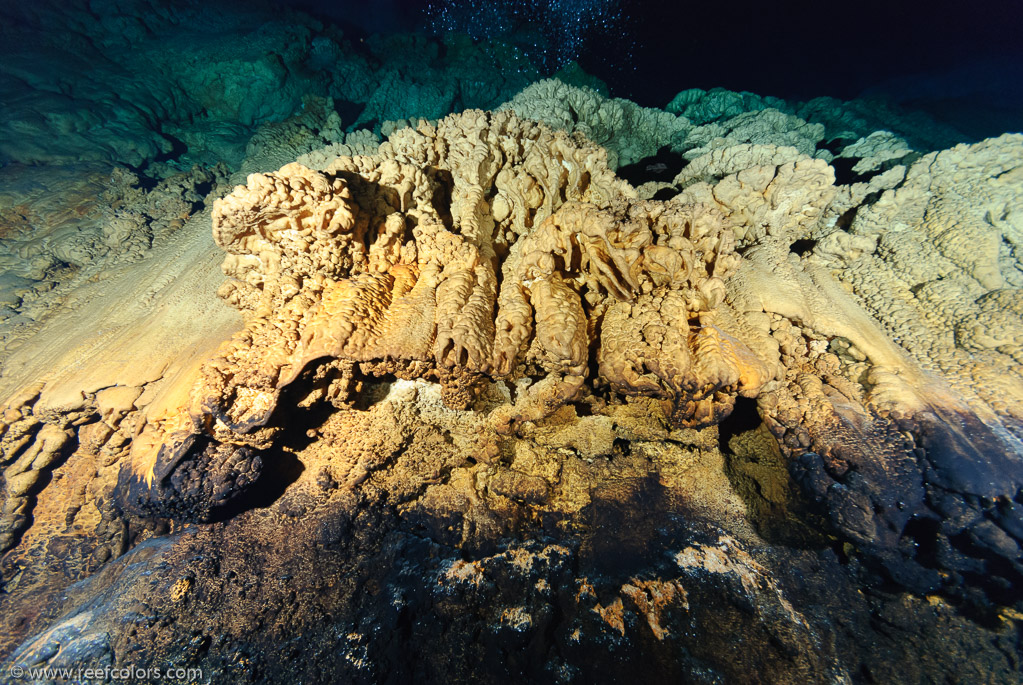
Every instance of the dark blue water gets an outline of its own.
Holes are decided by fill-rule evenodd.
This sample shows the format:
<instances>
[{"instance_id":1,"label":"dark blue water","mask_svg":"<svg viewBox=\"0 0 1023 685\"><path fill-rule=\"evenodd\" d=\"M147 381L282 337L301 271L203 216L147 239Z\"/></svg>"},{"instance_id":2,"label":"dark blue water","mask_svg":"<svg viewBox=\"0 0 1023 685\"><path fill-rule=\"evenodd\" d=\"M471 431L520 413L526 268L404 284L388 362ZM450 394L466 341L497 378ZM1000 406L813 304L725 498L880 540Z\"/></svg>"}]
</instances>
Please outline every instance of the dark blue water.
<instances>
[{"instance_id":1,"label":"dark blue water","mask_svg":"<svg viewBox=\"0 0 1023 685\"><path fill-rule=\"evenodd\" d=\"M358 32L426 31L437 35L456 30L479 40L500 39L522 46L533 61L548 74L572 59L608 84L612 94L651 107L663 107L679 91L688 88L720 88L804 100L824 95L846 100L862 96L881 97L935 114L977 138L1023 128L1023 4L1006 0L903 2L876 0L830 3L802 0L774 2L655 2L648 0L513 0L505 3L480 0L385 0L369 3L349 1L294 0L290 3Z\"/></svg>"}]
</instances>

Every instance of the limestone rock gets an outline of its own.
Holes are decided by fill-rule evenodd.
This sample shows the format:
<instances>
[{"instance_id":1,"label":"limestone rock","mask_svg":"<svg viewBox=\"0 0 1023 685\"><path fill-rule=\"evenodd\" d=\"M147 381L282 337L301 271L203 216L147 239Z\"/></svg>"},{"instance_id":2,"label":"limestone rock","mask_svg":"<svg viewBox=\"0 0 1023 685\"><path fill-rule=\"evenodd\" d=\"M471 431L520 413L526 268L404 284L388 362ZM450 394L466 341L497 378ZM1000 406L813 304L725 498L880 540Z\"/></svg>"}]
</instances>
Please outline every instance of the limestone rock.
<instances>
[{"instance_id":1,"label":"limestone rock","mask_svg":"<svg viewBox=\"0 0 1023 685\"><path fill-rule=\"evenodd\" d=\"M677 150L691 126L687 119L654 109L640 107L627 100L606 98L590 88L569 86L553 79L536 82L499 108L514 111L519 117L540 121L555 129L579 133L608 150L608 164L613 169L631 164L652 155L665 146Z\"/></svg>"},{"instance_id":2,"label":"limestone rock","mask_svg":"<svg viewBox=\"0 0 1023 685\"><path fill-rule=\"evenodd\" d=\"M133 490L162 492L161 481L210 438L227 447L266 449L279 429L268 425L283 392L314 361L323 358L385 364L393 374L437 377L453 407L471 403L473 380L486 376L517 381L539 373L543 378L509 404L495 410L490 420L503 432L548 416L564 403L583 397L591 346L599 338L597 386L608 384L619 395L645 395L663 399L674 424L700 425L720 420L730 409L734 395L754 396L772 374L740 340L717 328L713 313L724 297L724 281L739 264L731 233L717 214L683 204L634 203L629 188L613 177L597 149L508 114L468 113L396 132L376 157L339 158L322 173L292 163L274 174L251 175L248 184L218 202L213 216L215 241L229 252L223 268L230 278L220 292L249 316L247 328L225 344L196 380L189 405L152 419L133 449L133 470L122 479Z\"/></svg>"}]
</instances>

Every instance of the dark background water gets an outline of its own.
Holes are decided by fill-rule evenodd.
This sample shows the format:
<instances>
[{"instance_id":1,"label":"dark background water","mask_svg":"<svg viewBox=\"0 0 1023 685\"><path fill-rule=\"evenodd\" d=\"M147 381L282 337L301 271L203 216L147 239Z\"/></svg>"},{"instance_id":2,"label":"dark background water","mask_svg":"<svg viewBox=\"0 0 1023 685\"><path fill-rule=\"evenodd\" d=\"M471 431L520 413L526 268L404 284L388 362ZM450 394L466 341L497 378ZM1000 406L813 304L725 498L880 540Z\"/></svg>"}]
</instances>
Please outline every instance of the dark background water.
<instances>
[{"instance_id":1,"label":"dark background water","mask_svg":"<svg viewBox=\"0 0 1023 685\"><path fill-rule=\"evenodd\" d=\"M800 0L700 2L634 0L557 2L537 2L549 9L531 14L540 23L557 23L570 29L576 17L590 18L603 14L611 25L606 35L598 29L583 37L579 61L613 86L618 94L651 106L662 105L677 91L679 81L701 88L722 87L790 97L811 97L824 94L848 99L891 78L948 70L967 63L1000 62L1006 66L1023 60L1023 3L1013 0L907 2L896 0L862 0L856 3ZM376 0L369 2L346 0L290 0L292 5L372 33L428 29L435 14L461 12L465 28L485 36L489 29L473 22L534 4L523 0L492 2L465 0ZM1017 96L1023 81L1017 80L1013 89Z\"/></svg>"},{"instance_id":2,"label":"dark background water","mask_svg":"<svg viewBox=\"0 0 1023 685\"><path fill-rule=\"evenodd\" d=\"M866 0L846 2L795 0L706 2L630 0L512 0L500 3L481 0L373 0L290 0L290 4L349 27L349 31L382 32L457 28L478 38L501 36L531 46L534 53L554 64L573 55L586 70L607 82L613 95L662 108L680 90L691 87L744 90L791 99L805 99L825 95L848 99L870 94L996 130L1023 130L1023 3L1016 0L933 1Z\"/></svg>"},{"instance_id":3,"label":"dark background water","mask_svg":"<svg viewBox=\"0 0 1023 685\"><path fill-rule=\"evenodd\" d=\"M869 96L925 113L963 142L1023 130L1023 0L966 0L830 2L826 0L729 0L725 2L651 0L55 0L0 0L0 163L93 159L141 164L145 159L174 157L179 163L239 161L254 127L268 121L282 121L302 108L304 95L329 96L348 130L411 117L437 118L466 107L496 108L534 81L575 63L604 83L612 96L628 98L644 106L663 108L682 90L721 88L798 101L827 95L843 100ZM600 86L576 70L560 74L569 84ZM320 20L320 25L288 9L304 10ZM436 41L410 36L410 31L434 35ZM468 34L478 45L451 35ZM370 39L378 33L402 35Z\"/></svg>"}]
</instances>

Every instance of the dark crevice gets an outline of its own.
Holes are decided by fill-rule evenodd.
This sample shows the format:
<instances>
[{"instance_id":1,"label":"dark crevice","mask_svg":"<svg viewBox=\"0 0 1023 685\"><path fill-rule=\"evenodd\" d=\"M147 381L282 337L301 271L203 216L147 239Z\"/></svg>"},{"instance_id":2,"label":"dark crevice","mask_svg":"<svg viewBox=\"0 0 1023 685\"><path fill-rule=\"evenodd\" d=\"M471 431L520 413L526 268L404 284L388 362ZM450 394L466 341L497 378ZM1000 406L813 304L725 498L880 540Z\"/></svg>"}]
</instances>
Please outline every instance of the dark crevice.
<instances>
[{"instance_id":1,"label":"dark crevice","mask_svg":"<svg viewBox=\"0 0 1023 685\"><path fill-rule=\"evenodd\" d=\"M898 159L885 162L881 167L886 170L898 165L903 165L908 168L924 156L924 152L912 151ZM903 184L900 181L900 186Z\"/></svg>"},{"instance_id":2,"label":"dark crevice","mask_svg":"<svg viewBox=\"0 0 1023 685\"><path fill-rule=\"evenodd\" d=\"M132 186L142 190L148 193L157 187L159 181L155 178L151 177L146 174L146 169L149 165L148 161L138 166L127 164L122 165L130 171L136 176L137 182Z\"/></svg>"},{"instance_id":3,"label":"dark crevice","mask_svg":"<svg viewBox=\"0 0 1023 685\"><path fill-rule=\"evenodd\" d=\"M686 165L687 161L679 154L671 151L669 147L664 146L655 155L644 158L636 162L618 168L617 175L636 187L648 182L671 182Z\"/></svg>"},{"instance_id":4,"label":"dark crevice","mask_svg":"<svg viewBox=\"0 0 1023 685\"><path fill-rule=\"evenodd\" d=\"M579 186L578 190L580 195L584 195L589 187L591 181L591 177L589 171L583 171L580 177Z\"/></svg>"},{"instance_id":5,"label":"dark crevice","mask_svg":"<svg viewBox=\"0 0 1023 685\"><path fill-rule=\"evenodd\" d=\"M718 425L718 446L725 459L725 472L734 491L743 500L752 523L763 538L775 544L781 544L797 548L821 548L831 543L826 534L826 523L808 496L800 487L798 471L792 472L792 464L778 448L776 438L765 428L755 399L738 397L733 412Z\"/></svg>"},{"instance_id":6,"label":"dark crevice","mask_svg":"<svg viewBox=\"0 0 1023 685\"><path fill-rule=\"evenodd\" d=\"M349 121L357 121L362 112L366 108L363 104L342 100L334 99L334 110L339 116L342 122Z\"/></svg>"},{"instance_id":7,"label":"dark crevice","mask_svg":"<svg viewBox=\"0 0 1023 685\"><path fill-rule=\"evenodd\" d=\"M930 568L936 568L940 566L938 559L939 549L938 539L940 532L940 522L934 519L917 517L910 520L906 525L902 534L913 541L916 550L914 560L924 566Z\"/></svg>"},{"instance_id":8,"label":"dark crevice","mask_svg":"<svg viewBox=\"0 0 1023 685\"><path fill-rule=\"evenodd\" d=\"M213 510L209 520L213 522L227 520L247 510L267 508L276 502L299 477L305 468L296 455L318 439L317 429L337 410L328 401L319 401L305 409L296 409L299 400L310 391L317 364L311 363L295 382L284 388L278 407L271 419L272 424L283 427L282 433L275 439L273 447L260 454L263 466L259 478L241 494L226 504ZM361 391L354 396L354 409L365 411L386 396L395 377L386 373L382 378L364 379Z\"/></svg>"},{"instance_id":9,"label":"dark crevice","mask_svg":"<svg viewBox=\"0 0 1023 685\"><path fill-rule=\"evenodd\" d=\"M736 400L734 410L719 425L719 447L723 453L730 453L729 442L735 436L754 430L759 427L762 422L757 406L756 400L739 396Z\"/></svg>"},{"instance_id":10,"label":"dark crevice","mask_svg":"<svg viewBox=\"0 0 1023 685\"><path fill-rule=\"evenodd\" d=\"M250 488L227 504L212 511L208 521L212 523L225 521L249 510L267 508L273 505L285 492L290 485L298 480L305 467L294 453L275 449L263 456L263 467L260 476Z\"/></svg>"},{"instance_id":11,"label":"dark crevice","mask_svg":"<svg viewBox=\"0 0 1023 685\"><path fill-rule=\"evenodd\" d=\"M843 185L849 185L867 180L871 175L859 174L852 169L860 160L856 158L836 158L831 161L831 165L835 172L835 184L840 186Z\"/></svg>"},{"instance_id":12,"label":"dark crevice","mask_svg":"<svg viewBox=\"0 0 1023 685\"><path fill-rule=\"evenodd\" d=\"M195 192L204 198L211 192L214 186L214 180L197 183L195 186ZM195 203L201 208L204 205L201 203ZM192 209L196 209L194 205Z\"/></svg>"},{"instance_id":13,"label":"dark crevice","mask_svg":"<svg viewBox=\"0 0 1023 685\"><path fill-rule=\"evenodd\" d=\"M187 153L188 149L186 144L179 139L166 133L161 133L162 136L171 143L171 148L168 152L159 154L152 160L157 163L173 161L178 159Z\"/></svg>"},{"instance_id":14,"label":"dark crevice","mask_svg":"<svg viewBox=\"0 0 1023 685\"><path fill-rule=\"evenodd\" d=\"M846 146L855 141L852 139L839 136L826 141L819 141L816 146L816 150L826 150L837 156Z\"/></svg>"},{"instance_id":15,"label":"dark crevice","mask_svg":"<svg viewBox=\"0 0 1023 685\"><path fill-rule=\"evenodd\" d=\"M404 215L404 229L401 240L403 244L411 243L415 242L415 238L414 229L418 226L419 222L418 217L410 215Z\"/></svg>"},{"instance_id":16,"label":"dark crevice","mask_svg":"<svg viewBox=\"0 0 1023 685\"><path fill-rule=\"evenodd\" d=\"M839 216L836 221L835 227L843 231L848 232L854 220L859 207L858 205L849 209Z\"/></svg>"},{"instance_id":17,"label":"dark crevice","mask_svg":"<svg viewBox=\"0 0 1023 685\"><path fill-rule=\"evenodd\" d=\"M817 240L807 239L800 239L793 242L790 246L790 251L800 256L803 256L812 251L817 244Z\"/></svg>"}]
</instances>

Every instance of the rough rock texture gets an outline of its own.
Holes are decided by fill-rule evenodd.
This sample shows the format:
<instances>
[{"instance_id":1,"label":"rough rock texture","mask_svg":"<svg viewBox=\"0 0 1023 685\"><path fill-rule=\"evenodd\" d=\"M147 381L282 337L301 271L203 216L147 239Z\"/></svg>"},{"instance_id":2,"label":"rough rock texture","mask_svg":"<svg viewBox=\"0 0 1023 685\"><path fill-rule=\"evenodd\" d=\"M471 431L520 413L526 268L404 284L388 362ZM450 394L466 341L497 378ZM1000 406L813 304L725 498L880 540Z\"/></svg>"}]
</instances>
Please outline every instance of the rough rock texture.
<instances>
[{"instance_id":1,"label":"rough rock texture","mask_svg":"<svg viewBox=\"0 0 1023 685\"><path fill-rule=\"evenodd\" d=\"M685 117L698 127L705 127L711 124L727 124L732 118L756 119L762 111L772 109L785 114L792 115L821 129L822 139L832 152L857 140L880 131L896 130L913 148L931 151L954 145L968 139L963 133L920 112L906 110L882 100L864 100L842 101L829 97L820 97L804 102L793 102L743 91L736 92L717 87L708 91L696 88L679 92L665 108L669 112Z\"/></svg>"},{"instance_id":2,"label":"rough rock texture","mask_svg":"<svg viewBox=\"0 0 1023 685\"><path fill-rule=\"evenodd\" d=\"M542 419L570 400L606 401L596 392L607 385L618 396L648 396L663 400L663 410L675 425L706 425L727 416L737 394L754 397L772 373L741 341L721 328L713 315L724 296L724 281L739 264L730 231L719 216L698 206L631 201L631 191L606 168L601 150L504 113L493 115L473 111L395 133L377 157L340 158L322 174L294 164L275 173L250 176L249 183L215 204L214 238L228 253L221 295L248 313L249 322L202 371L185 406L151 419L133 448L133 466L125 478L159 501L164 483L199 451L210 458L248 463L249 457L232 454L228 447L267 449L280 428L269 423L283 391L314 361L379 363L379 372L439 379L452 407L469 407L482 378L507 379L518 386L516 400L494 411L490 420L500 432L513 431L525 421ZM327 395L335 405L347 401L346 383L326 368ZM238 470L224 467L224 478L235 479ZM205 446L208 437L224 448ZM244 485L225 481L223 489Z\"/></svg>"},{"instance_id":3,"label":"rough rock texture","mask_svg":"<svg viewBox=\"0 0 1023 685\"><path fill-rule=\"evenodd\" d=\"M756 94L744 91L738 92L729 91L722 88L716 88L706 91L696 87L679 92L665 108L665 110L686 117L695 125L702 126L715 121L770 108L786 110L785 100L768 96L764 97Z\"/></svg>"},{"instance_id":4,"label":"rough rock texture","mask_svg":"<svg viewBox=\"0 0 1023 685\"><path fill-rule=\"evenodd\" d=\"M212 139L238 139L238 129L287 116L300 105L303 93L325 91L330 77L307 67L315 22L294 13L290 22L272 22L264 6L235 4L229 14L219 13L200 3L161 3L136 0L123 5L115 2L44 2L4 7L2 74L0 84L7 105L0 120L0 159L25 163L58 163L85 160L137 165L176 148L174 133L192 121ZM188 162L216 163L198 156ZM60 146L49 142L59 136Z\"/></svg>"},{"instance_id":5,"label":"rough rock texture","mask_svg":"<svg viewBox=\"0 0 1023 685\"><path fill-rule=\"evenodd\" d=\"M374 59L370 63L376 70L369 79L369 96L355 101L366 104L349 129L371 127L377 132L386 121L414 118L439 119L449 113L475 108L494 109L541 76L520 48L498 41L475 42L463 35L446 35L438 40L419 35L373 35L366 43ZM346 84L338 83L338 90L344 99L351 100Z\"/></svg>"},{"instance_id":6,"label":"rough rock texture","mask_svg":"<svg viewBox=\"0 0 1023 685\"><path fill-rule=\"evenodd\" d=\"M644 108L622 98L608 98L589 88L566 85L555 78L536 82L498 108L512 110L520 117L540 121L556 129L579 133L608 150L608 165L613 169L632 164L644 158L652 156L664 147L674 150L679 148L692 126L686 118L651 108Z\"/></svg>"},{"instance_id":7,"label":"rough rock texture","mask_svg":"<svg viewBox=\"0 0 1023 685\"><path fill-rule=\"evenodd\" d=\"M1019 406L1020 365L1013 355L1012 280L1018 271L1012 237L1021 153L1019 137L1009 136L922 157L909 170L897 167L874 177L883 180L868 202L850 211L846 204L863 191L836 188L831 167L785 148L736 146L695 161L679 178L684 201L716 205L732 222L744 265L727 284L727 304L754 329L742 338L767 361L772 348L785 372L782 384L759 397L759 412L790 458L790 470L807 495L822 506L833 526L890 581L920 592L942 591L987 608L1008 601L1021 578L1016 517L1023 479ZM1006 321L986 328L983 322L984 306Z\"/></svg>"},{"instance_id":8,"label":"rough rock texture","mask_svg":"<svg viewBox=\"0 0 1023 685\"><path fill-rule=\"evenodd\" d=\"M182 666L201 668L212 681L265 682L284 679L380 682L472 680L546 682L614 682L626 677L704 682L740 681L754 674L766 683L970 680L1005 683L1019 679L1018 632L1009 626L994 631L970 622L941 600L857 590L855 567L827 548L771 551L745 523L743 503L727 488L716 429L669 431L642 406L613 407L580 417L569 407L517 438L495 434L480 413L446 409L438 385L422 381L366 382L362 407L345 413L298 409L275 457L277 466L267 489L241 513L223 521L141 541L120 558L50 601L46 615L4 612L17 627L4 647L8 664ZM485 395L482 407L503 399Z\"/></svg>"},{"instance_id":9,"label":"rough rock texture","mask_svg":"<svg viewBox=\"0 0 1023 685\"><path fill-rule=\"evenodd\" d=\"M875 131L861 111L835 103L834 121L854 121L843 139L768 100L704 115L690 146L638 163L661 168L660 182L635 190L612 174L599 145L501 112L388 125L389 141L341 130L342 95L332 92L283 122L265 121L247 147L248 182L224 196L225 169L156 163L135 172L85 165L35 186L5 187L4 239L57 259L81 244L96 250L75 269L54 261L37 272L0 276L24 294L0 302L16 333L5 339L0 392L0 670L12 665L196 667L208 682L623 682L1020 682L1022 604L1019 332L1021 139L1016 135L929 154L905 130ZM345 61L334 40L313 40L311 62L329 71ZM81 242L31 240L33 222L77 234ZM413 73L426 44L410 47L401 68Z\"/></svg>"},{"instance_id":10,"label":"rough rock texture","mask_svg":"<svg viewBox=\"0 0 1023 685\"><path fill-rule=\"evenodd\" d=\"M720 122L709 123L695 128L688 133L683 144L678 146L687 160L694 160L715 149L726 148L739 144L786 146L796 148L801 154L813 156L817 152L818 144L824 139L825 129L823 125L808 123L797 117L772 108L768 108L754 112L745 112Z\"/></svg>"},{"instance_id":11,"label":"rough rock texture","mask_svg":"<svg viewBox=\"0 0 1023 685\"><path fill-rule=\"evenodd\" d=\"M978 412L985 406L998 415L1023 420L1018 408L1023 397L1021 333L1018 302L1023 289L1023 206L1017 189L1023 173L1023 136L1007 136L924 156L910 167L899 187L885 191L875 203L857 212L848 228L848 242L876 243L876 249L862 254L820 249L819 259L833 268L841 281L849 285L861 303L926 370L938 373ZM844 239L834 231L821 239L827 247ZM874 293L882 289L888 293L884 301L877 298Z\"/></svg>"},{"instance_id":12,"label":"rough rock texture","mask_svg":"<svg viewBox=\"0 0 1023 685\"><path fill-rule=\"evenodd\" d=\"M819 97L804 103L800 103L791 108L791 113L809 122L825 125L827 141L840 144L850 142L880 130L896 129L901 137L905 138L911 147L922 150L938 150L969 139L962 132L921 112L906 110L882 100L862 100L842 101L829 97Z\"/></svg>"},{"instance_id":13,"label":"rough rock texture","mask_svg":"<svg viewBox=\"0 0 1023 685\"><path fill-rule=\"evenodd\" d=\"M41 0L30 5L7 4L0 8L0 88L5 106L0 115L0 163L61 165L85 162L143 166L158 159L173 159L185 168L224 162L234 170L245 159L247 142L260 125L303 114L303 102L312 96L333 100L351 131L369 127L379 133L382 122L413 117L439 118L451 112L476 107L495 108L541 76L522 50L501 42L474 43L466 37L430 38L420 35L377 35L357 41L305 14L263 0L229 1L220 9L196 0L181 0L169 4L155 0Z\"/></svg>"},{"instance_id":14,"label":"rough rock texture","mask_svg":"<svg viewBox=\"0 0 1023 685\"><path fill-rule=\"evenodd\" d=\"M223 165L212 168L195 167L185 172L151 169L152 177L117 166L111 172L103 167L74 165L57 174L49 167L23 167L14 164L0 171L5 186L0 195L0 226L0 340L6 353L0 359L0 368L8 375L18 365L14 351L40 332L50 317L65 307L75 308L99 293L104 282L117 281L134 264L140 264L155 253L164 253L173 243L188 239L184 226L199 217L228 176ZM62 344L59 339L45 342L49 346ZM79 326L87 329L91 324L84 320Z\"/></svg>"}]
</instances>

